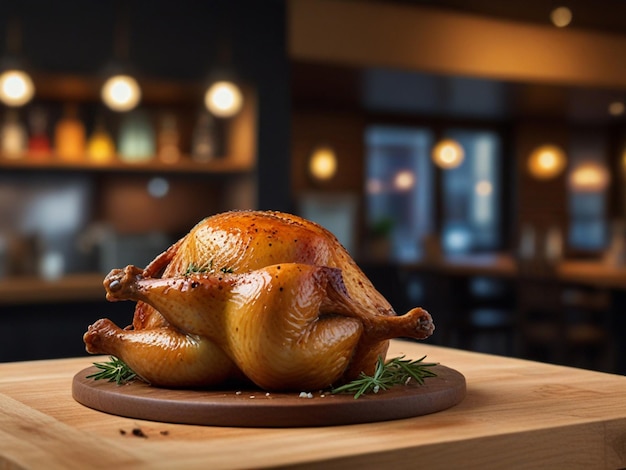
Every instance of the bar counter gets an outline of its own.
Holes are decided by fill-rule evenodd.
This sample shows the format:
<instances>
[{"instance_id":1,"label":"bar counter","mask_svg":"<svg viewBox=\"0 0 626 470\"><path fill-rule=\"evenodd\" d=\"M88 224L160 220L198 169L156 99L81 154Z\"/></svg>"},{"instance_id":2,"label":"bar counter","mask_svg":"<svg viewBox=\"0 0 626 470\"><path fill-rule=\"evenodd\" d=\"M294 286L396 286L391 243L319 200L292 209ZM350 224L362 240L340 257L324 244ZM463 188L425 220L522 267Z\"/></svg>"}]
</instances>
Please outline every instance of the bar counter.
<instances>
[{"instance_id":1,"label":"bar counter","mask_svg":"<svg viewBox=\"0 0 626 470\"><path fill-rule=\"evenodd\" d=\"M107 414L84 407L72 399L71 388L74 375L103 357L92 357L0 364L0 468L60 469L107 468L259 468L288 466L292 468L482 468L624 468L626 464L626 377L440 347L424 343L393 340L388 357L404 354L411 359L427 355L427 361L437 362L460 372L466 377L467 395L461 403L444 411L412 418L375 423L307 428L242 428L186 425L137 420ZM140 429L143 436L133 435L132 429Z\"/></svg>"}]
</instances>

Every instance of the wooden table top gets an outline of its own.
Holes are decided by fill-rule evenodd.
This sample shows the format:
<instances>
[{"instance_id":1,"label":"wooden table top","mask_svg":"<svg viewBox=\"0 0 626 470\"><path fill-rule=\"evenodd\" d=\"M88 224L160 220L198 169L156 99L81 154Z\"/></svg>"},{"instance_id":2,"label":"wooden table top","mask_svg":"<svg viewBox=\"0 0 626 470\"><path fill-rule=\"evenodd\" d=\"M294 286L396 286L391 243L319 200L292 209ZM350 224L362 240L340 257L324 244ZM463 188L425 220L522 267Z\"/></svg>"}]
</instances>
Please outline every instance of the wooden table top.
<instances>
[{"instance_id":1,"label":"wooden table top","mask_svg":"<svg viewBox=\"0 0 626 470\"><path fill-rule=\"evenodd\" d=\"M427 360L437 362L462 372L467 380L467 397L455 407L430 415L393 421L333 427L274 429L193 426L135 420L106 414L86 408L73 400L71 390L72 376L99 358L86 357L69 359L0 364L0 468L67 469L110 468L259 468L272 466L343 468L509 468L513 463L534 468L623 468L626 464L626 377L438 347L433 345L396 340L392 342L390 357L404 354L414 359L427 354ZM144 436L135 436L132 429L140 429Z\"/></svg>"}]
</instances>

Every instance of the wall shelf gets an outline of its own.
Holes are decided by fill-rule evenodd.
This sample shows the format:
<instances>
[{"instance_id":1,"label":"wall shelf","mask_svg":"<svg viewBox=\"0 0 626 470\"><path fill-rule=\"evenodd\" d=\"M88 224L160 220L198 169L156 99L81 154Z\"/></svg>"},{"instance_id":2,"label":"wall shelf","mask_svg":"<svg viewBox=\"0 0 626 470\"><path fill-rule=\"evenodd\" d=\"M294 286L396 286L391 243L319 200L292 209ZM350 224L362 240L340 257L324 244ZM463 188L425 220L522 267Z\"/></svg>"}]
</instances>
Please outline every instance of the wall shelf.
<instances>
[{"instance_id":1,"label":"wall shelf","mask_svg":"<svg viewBox=\"0 0 626 470\"><path fill-rule=\"evenodd\" d=\"M191 130L196 113L203 107L203 96L205 84L196 82L189 82L158 80L139 77L142 90L142 100L139 107L147 110L152 116L164 109L175 109L175 114L182 119L180 133L183 140L180 147L183 154L177 162L169 164L161 161L156 157L146 163L127 163L117 158L105 163L91 161L86 157L76 161L65 161L53 155L25 155L21 158L13 159L0 155L0 169L10 170L57 171L87 171L104 172L153 173L244 174L254 172L256 165L256 148L257 110L256 95L253 89L246 85L241 85L244 101L243 109L235 116L221 121L223 154L206 163L195 162L188 153ZM45 108L55 103L59 105L74 103L79 106L100 103L100 88L105 78L62 74L56 75L37 74L33 77L36 87L35 105L45 103ZM106 110L110 118L116 121L123 114ZM22 119L27 119L22 111ZM55 123L50 123L51 130Z\"/></svg>"}]
</instances>

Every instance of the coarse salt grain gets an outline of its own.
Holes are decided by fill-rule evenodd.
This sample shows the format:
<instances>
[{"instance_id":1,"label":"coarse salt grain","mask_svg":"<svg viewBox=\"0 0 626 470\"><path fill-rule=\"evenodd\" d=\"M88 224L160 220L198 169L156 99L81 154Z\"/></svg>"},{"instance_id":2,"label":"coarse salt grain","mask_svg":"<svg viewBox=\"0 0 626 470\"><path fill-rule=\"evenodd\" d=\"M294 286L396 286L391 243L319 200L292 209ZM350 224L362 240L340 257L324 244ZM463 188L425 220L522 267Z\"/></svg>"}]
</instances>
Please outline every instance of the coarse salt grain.
<instances>
[{"instance_id":1,"label":"coarse salt grain","mask_svg":"<svg viewBox=\"0 0 626 470\"><path fill-rule=\"evenodd\" d=\"M309 392L300 392L299 397L300 398L313 398L313 394Z\"/></svg>"}]
</instances>

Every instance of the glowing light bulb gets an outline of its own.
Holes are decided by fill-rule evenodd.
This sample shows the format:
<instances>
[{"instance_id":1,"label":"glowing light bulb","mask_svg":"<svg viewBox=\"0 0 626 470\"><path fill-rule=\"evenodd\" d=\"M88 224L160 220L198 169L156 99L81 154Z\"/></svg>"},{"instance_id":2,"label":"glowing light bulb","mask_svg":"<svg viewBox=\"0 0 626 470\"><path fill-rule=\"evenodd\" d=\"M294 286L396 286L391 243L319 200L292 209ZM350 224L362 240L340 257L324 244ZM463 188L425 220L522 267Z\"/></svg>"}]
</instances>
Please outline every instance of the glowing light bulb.
<instances>
[{"instance_id":1,"label":"glowing light bulb","mask_svg":"<svg viewBox=\"0 0 626 470\"><path fill-rule=\"evenodd\" d=\"M102 100L111 110L124 112L132 110L138 105L141 98L141 90L137 82L133 77L126 75L117 75L108 79L103 86L101 93Z\"/></svg>"},{"instance_id":2,"label":"glowing light bulb","mask_svg":"<svg viewBox=\"0 0 626 470\"><path fill-rule=\"evenodd\" d=\"M544 145L535 149L531 154L528 161L528 169L533 176L539 179L549 179L559 175L566 165L566 158L564 152L558 147L554 145Z\"/></svg>"},{"instance_id":3,"label":"glowing light bulb","mask_svg":"<svg viewBox=\"0 0 626 470\"><path fill-rule=\"evenodd\" d=\"M22 71L18 70L8 70L0 75L0 100L5 104L9 106L21 106L29 102L34 95L35 89L32 81L29 75Z\"/></svg>"},{"instance_id":4,"label":"glowing light bulb","mask_svg":"<svg viewBox=\"0 0 626 470\"><path fill-rule=\"evenodd\" d=\"M433 161L440 167L444 169L452 169L458 167L463 162L464 156L464 151L461 145L453 139L444 139L435 146L433 150Z\"/></svg>"},{"instance_id":5,"label":"glowing light bulb","mask_svg":"<svg viewBox=\"0 0 626 470\"><path fill-rule=\"evenodd\" d=\"M586 162L578 166L570 175L570 183L574 190L591 192L604 190L607 186L609 182L609 175L607 170L602 166L593 162Z\"/></svg>"},{"instance_id":6,"label":"glowing light bulb","mask_svg":"<svg viewBox=\"0 0 626 470\"><path fill-rule=\"evenodd\" d=\"M323 146L315 149L311 156L309 167L310 172L313 177L319 180L329 180L335 175L337 167L337 158L333 149L327 146Z\"/></svg>"},{"instance_id":7,"label":"glowing light bulb","mask_svg":"<svg viewBox=\"0 0 626 470\"><path fill-rule=\"evenodd\" d=\"M205 104L208 110L214 115L220 117L229 117L233 116L239 112L243 104L243 96L240 90L234 83L226 81L218 81L211 86L207 91L205 95Z\"/></svg>"}]
</instances>

